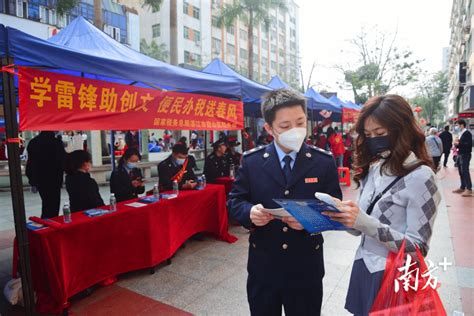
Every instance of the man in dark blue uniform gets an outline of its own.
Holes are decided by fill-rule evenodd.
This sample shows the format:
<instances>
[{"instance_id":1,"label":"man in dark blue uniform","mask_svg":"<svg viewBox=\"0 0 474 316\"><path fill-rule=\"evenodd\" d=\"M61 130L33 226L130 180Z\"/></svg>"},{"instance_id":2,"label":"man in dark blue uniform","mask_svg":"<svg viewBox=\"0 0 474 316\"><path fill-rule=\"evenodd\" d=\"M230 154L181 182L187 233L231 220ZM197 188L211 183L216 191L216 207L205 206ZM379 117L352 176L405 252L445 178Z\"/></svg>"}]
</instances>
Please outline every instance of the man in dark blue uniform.
<instances>
[{"instance_id":1,"label":"man in dark blue uniform","mask_svg":"<svg viewBox=\"0 0 474 316\"><path fill-rule=\"evenodd\" d=\"M323 192L338 198L342 198L335 162L331 154L315 147L304 144L307 128L307 119L305 98L298 93L287 89L279 89L271 92L266 96L262 104L262 113L266 122L265 130L276 139L269 145L257 148L245 153L228 202L230 215L250 230L247 291L251 315L281 315L283 306L287 316L320 315L323 291L322 280L324 273L323 248L323 237L319 234L308 234L294 217L285 217L280 221L264 210L280 207L272 199L278 198L293 199L314 199L314 192Z\"/></svg>"},{"instance_id":2,"label":"man in dark blue uniform","mask_svg":"<svg viewBox=\"0 0 474 316\"><path fill-rule=\"evenodd\" d=\"M229 177L230 165L227 156L226 157L227 145L226 138L221 137L217 141L212 144L213 151L210 155L206 157L204 167L204 174L206 177L207 183L215 183L217 178L222 177Z\"/></svg>"}]
</instances>

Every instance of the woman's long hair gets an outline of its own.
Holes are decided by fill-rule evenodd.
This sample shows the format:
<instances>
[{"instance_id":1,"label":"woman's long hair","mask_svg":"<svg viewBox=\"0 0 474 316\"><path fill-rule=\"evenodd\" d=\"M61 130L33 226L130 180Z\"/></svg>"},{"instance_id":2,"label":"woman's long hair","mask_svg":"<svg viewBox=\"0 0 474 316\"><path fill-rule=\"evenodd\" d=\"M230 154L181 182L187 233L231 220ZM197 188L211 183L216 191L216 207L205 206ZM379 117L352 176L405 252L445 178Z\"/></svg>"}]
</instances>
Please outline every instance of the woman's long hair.
<instances>
[{"instance_id":1,"label":"woman's long hair","mask_svg":"<svg viewBox=\"0 0 474 316\"><path fill-rule=\"evenodd\" d=\"M388 130L391 154L382 165L381 171L388 171L392 174L398 176L404 176L412 171L422 165L426 165L430 167L434 170L434 166L432 160L428 154L425 144L425 137L423 132L416 121L411 108L407 101L399 95L388 94L390 95L378 96L374 97L368 100L365 104L356 123L354 128L358 135L355 143L354 164L355 173L354 180L360 187L360 182L367 176L371 163L378 158L372 156L368 147L364 131L364 127L366 120L370 117L380 125ZM403 164L412 151L418 159L417 162L408 166Z\"/></svg>"}]
</instances>

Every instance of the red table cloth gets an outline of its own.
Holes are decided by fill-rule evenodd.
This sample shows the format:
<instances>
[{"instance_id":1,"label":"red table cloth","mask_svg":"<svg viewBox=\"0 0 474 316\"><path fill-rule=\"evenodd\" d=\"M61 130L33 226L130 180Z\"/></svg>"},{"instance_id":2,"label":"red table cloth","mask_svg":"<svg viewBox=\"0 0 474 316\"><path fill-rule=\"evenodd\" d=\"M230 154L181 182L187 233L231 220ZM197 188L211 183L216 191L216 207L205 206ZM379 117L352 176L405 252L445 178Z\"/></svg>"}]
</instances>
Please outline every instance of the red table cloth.
<instances>
[{"instance_id":1,"label":"red table cloth","mask_svg":"<svg viewBox=\"0 0 474 316\"><path fill-rule=\"evenodd\" d=\"M238 239L228 233L228 219L224 186L209 184L203 191L181 191L177 198L164 200L138 208L124 205L134 201L119 203L117 212L91 218L80 212L72 214L73 223L61 225L61 228L47 228L36 231L29 231L32 276L37 299L36 312L59 313L68 306L68 298L99 282L129 271L153 267L170 258L188 238L199 232L210 232L220 239L232 243ZM63 217L57 217L52 219L63 224ZM15 256L14 261L19 259Z\"/></svg>"},{"instance_id":2,"label":"red table cloth","mask_svg":"<svg viewBox=\"0 0 474 316\"><path fill-rule=\"evenodd\" d=\"M217 177L215 184L224 185L226 194L229 194L232 188L232 186L234 182L234 178L228 177L219 177L218 179Z\"/></svg>"}]
</instances>

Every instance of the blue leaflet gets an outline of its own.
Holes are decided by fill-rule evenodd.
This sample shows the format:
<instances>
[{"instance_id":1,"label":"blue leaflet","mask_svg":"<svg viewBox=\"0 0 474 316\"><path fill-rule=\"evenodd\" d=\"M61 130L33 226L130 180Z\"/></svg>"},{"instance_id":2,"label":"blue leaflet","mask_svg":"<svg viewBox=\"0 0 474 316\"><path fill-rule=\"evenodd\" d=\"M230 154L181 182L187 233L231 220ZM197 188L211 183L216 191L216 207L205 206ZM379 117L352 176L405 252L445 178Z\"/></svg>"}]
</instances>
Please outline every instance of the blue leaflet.
<instances>
[{"instance_id":1,"label":"blue leaflet","mask_svg":"<svg viewBox=\"0 0 474 316\"><path fill-rule=\"evenodd\" d=\"M272 199L278 204L287 211L302 224L306 231L310 233L316 233L331 230L348 230L345 226L338 222L332 220L327 216L321 214L321 212L327 211L340 212L337 208L319 200L307 199L298 200L288 199Z\"/></svg>"},{"instance_id":2,"label":"blue leaflet","mask_svg":"<svg viewBox=\"0 0 474 316\"><path fill-rule=\"evenodd\" d=\"M89 217L94 217L101 216L108 213L109 211L101 209L92 209L84 211L84 214L88 216Z\"/></svg>"}]
</instances>

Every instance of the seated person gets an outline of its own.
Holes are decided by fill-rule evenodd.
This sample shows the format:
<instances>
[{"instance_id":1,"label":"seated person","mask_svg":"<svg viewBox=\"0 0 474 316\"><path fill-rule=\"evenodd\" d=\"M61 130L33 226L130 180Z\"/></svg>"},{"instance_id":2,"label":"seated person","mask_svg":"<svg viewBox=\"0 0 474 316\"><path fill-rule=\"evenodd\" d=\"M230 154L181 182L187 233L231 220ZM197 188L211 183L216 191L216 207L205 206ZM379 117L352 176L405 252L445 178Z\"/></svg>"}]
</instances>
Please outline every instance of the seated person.
<instances>
[{"instance_id":1,"label":"seated person","mask_svg":"<svg viewBox=\"0 0 474 316\"><path fill-rule=\"evenodd\" d=\"M240 166L242 154L236 151L236 148L242 144L234 137L229 137L228 149L226 154L228 158L229 162L229 164L233 164L235 169L235 171L237 171L239 166Z\"/></svg>"},{"instance_id":2,"label":"seated person","mask_svg":"<svg viewBox=\"0 0 474 316\"><path fill-rule=\"evenodd\" d=\"M188 149L184 143L177 143L172 148L172 154L158 165L158 170L160 189L166 191L173 190L173 182L175 179L178 183L180 190L193 189L197 186L197 178L194 173L191 164L190 156L188 156Z\"/></svg>"},{"instance_id":3,"label":"seated person","mask_svg":"<svg viewBox=\"0 0 474 316\"><path fill-rule=\"evenodd\" d=\"M136 198L141 194L145 192L144 180L140 169L136 167L137 162L142 158L137 148L128 148L120 159L118 167L112 173L110 179L110 185L111 193L114 193L117 201L118 202L124 201Z\"/></svg>"},{"instance_id":4,"label":"seated person","mask_svg":"<svg viewBox=\"0 0 474 316\"><path fill-rule=\"evenodd\" d=\"M206 178L207 183L215 183L216 179L220 177L229 177L230 164L226 155L227 147L226 143L224 139L220 139L212 144L213 151L205 160L204 170L204 174Z\"/></svg>"},{"instance_id":5,"label":"seated person","mask_svg":"<svg viewBox=\"0 0 474 316\"><path fill-rule=\"evenodd\" d=\"M90 176L89 172L92 165L91 160L91 156L86 150L77 150L67 154L65 166L66 178L65 182L67 191L69 195L70 206L71 212L76 212L96 208L104 205L104 203L99 192L99 188L95 180Z\"/></svg>"}]
</instances>

